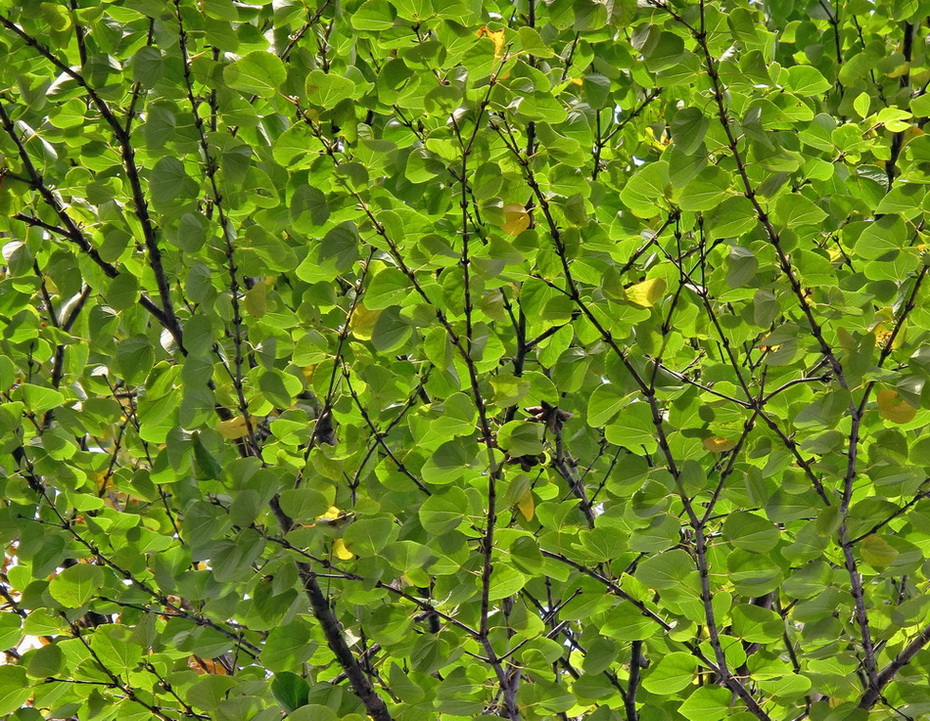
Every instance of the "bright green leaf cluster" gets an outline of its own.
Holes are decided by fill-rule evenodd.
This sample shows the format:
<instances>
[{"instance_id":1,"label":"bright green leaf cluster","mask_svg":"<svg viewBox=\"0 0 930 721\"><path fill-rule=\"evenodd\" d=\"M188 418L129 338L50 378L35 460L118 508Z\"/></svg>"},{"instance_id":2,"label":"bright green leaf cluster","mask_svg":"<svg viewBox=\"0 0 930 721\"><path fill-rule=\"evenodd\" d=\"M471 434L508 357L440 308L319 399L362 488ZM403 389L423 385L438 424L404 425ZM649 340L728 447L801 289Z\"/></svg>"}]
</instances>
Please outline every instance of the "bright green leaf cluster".
<instances>
[{"instance_id":1,"label":"bright green leaf cluster","mask_svg":"<svg viewBox=\"0 0 930 721\"><path fill-rule=\"evenodd\" d=\"M823 721L930 718L930 410L927 220L930 173L927 3L766 0L372 0L25 2L0 2L0 526L6 557L0 576L1 715L14 719L292 721L436 720Z\"/></svg>"}]
</instances>

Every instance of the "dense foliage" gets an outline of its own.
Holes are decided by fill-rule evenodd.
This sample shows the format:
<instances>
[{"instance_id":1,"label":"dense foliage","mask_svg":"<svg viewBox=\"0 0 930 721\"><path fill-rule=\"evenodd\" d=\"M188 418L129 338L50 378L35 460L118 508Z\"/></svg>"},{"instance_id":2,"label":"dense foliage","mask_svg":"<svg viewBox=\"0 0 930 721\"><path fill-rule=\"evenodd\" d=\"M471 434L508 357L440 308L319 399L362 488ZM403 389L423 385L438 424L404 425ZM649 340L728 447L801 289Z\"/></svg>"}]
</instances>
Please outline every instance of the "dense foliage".
<instances>
[{"instance_id":1,"label":"dense foliage","mask_svg":"<svg viewBox=\"0 0 930 721\"><path fill-rule=\"evenodd\" d=\"M930 159L926 2L914 0L364 0L197 0L4 0L0 5L0 459L3 610L0 614L0 712L14 719L292 721L464 719L672 721L930 718L930 437L930 329L926 245Z\"/></svg>"}]
</instances>

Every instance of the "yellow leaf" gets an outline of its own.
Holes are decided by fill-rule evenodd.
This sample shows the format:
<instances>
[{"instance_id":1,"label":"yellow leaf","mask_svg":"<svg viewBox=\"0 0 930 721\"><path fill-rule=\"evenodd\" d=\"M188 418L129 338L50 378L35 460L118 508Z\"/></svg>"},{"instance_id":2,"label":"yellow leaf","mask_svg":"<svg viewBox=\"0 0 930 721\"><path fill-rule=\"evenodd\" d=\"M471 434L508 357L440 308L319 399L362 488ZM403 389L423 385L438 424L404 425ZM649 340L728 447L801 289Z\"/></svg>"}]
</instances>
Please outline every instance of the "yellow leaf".
<instances>
[{"instance_id":1,"label":"yellow leaf","mask_svg":"<svg viewBox=\"0 0 930 721\"><path fill-rule=\"evenodd\" d=\"M703 440L703 445L706 450L713 453L723 453L733 449L736 445L736 442L722 437L711 437Z\"/></svg>"},{"instance_id":2,"label":"yellow leaf","mask_svg":"<svg viewBox=\"0 0 930 721\"><path fill-rule=\"evenodd\" d=\"M652 307L662 296L666 289L666 284L663 278L653 278L626 288L625 293L627 300L642 307Z\"/></svg>"},{"instance_id":3,"label":"yellow leaf","mask_svg":"<svg viewBox=\"0 0 930 721\"><path fill-rule=\"evenodd\" d=\"M219 422L216 426L216 430L226 439L234 440L245 437L248 433L248 431L244 416L240 416L227 420Z\"/></svg>"},{"instance_id":4,"label":"yellow leaf","mask_svg":"<svg viewBox=\"0 0 930 721\"><path fill-rule=\"evenodd\" d=\"M879 321L874 327L872 331L876 339L876 345L879 347L885 347L893 332L892 327L895 325L893 319ZM900 347L906 334L904 324L893 340L892 348L896 349ZM882 315L890 315L890 312L886 313L882 313Z\"/></svg>"},{"instance_id":5,"label":"yellow leaf","mask_svg":"<svg viewBox=\"0 0 930 721\"><path fill-rule=\"evenodd\" d=\"M524 205L519 203L511 203L504 206L504 222L502 229L508 234L512 236L518 236L529 227L530 221L530 217Z\"/></svg>"},{"instance_id":6,"label":"yellow leaf","mask_svg":"<svg viewBox=\"0 0 930 721\"><path fill-rule=\"evenodd\" d=\"M267 310L267 293L268 285L264 280L260 280L244 295L244 305L247 312L253 317L260 318L264 316Z\"/></svg>"},{"instance_id":7,"label":"yellow leaf","mask_svg":"<svg viewBox=\"0 0 930 721\"><path fill-rule=\"evenodd\" d=\"M355 555L347 548L343 539L339 538L334 540L332 546L332 551L335 556L341 560L351 560Z\"/></svg>"},{"instance_id":8,"label":"yellow leaf","mask_svg":"<svg viewBox=\"0 0 930 721\"><path fill-rule=\"evenodd\" d=\"M897 392L891 389L880 389L877 394L877 403L881 417L892 422L901 424L910 422L916 416L917 410L903 399Z\"/></svg>"},{"instance_id":9,"label":"yellow leaf","mask_svg":"<svg viewBox=\"0 0 930 721\"><path fill-rule=\"evenodd\" d=\"M483 37L487 37L494 43L495 49L495 58L502 58L505 42L505 29L495 30L497 31L491 30L486 26L482 26L476 33L479 38Z\"/></svg>"},{"instance_id":10,"label":"yellow leaf","mask_svg":"<svg viewBox=\"0 0 930 721\"><path fill-rule=\"evenodd\" d=\"M899 555L899 551L882 538L872 533L863 540L860 547L863 560L875 568L881 568L889 565L895 561Z\"/></svg>"},{"instance_id":11,"label":"yellow leaf","mask_svg":"<svg viewBox=\"0 0 930 721\"><path fill-rule=\"evenodd\" d=\"M315 364L304 366L301 370L302 374L305 380L305 383L309 386L312 382L312 381L317 365Z\"/></svg>"},{"instance_id":12,"label":"yellow leaf","mask_svg":"<svg viewBox=\"0 0 930 721\"><path fill-rule=\"evenodd\" d=\"M375 324L382 311L380 310L371 310L365 307L362 303L358 303L352 313L349 324L353 336L359 340L366 341L370 341Z\"/></svg>"},{"instance_id":13,"label":"yellow leaf","mask_svg":"<svg viewBox=\"0 0 930 721\"><path fill-rule=\"evenodd\" d=\"M529 521L533 519L535 510L535 502L531 488L527 487L526 490L517 502L517 506L525 520Z\"/></svg>"}]
</instances>

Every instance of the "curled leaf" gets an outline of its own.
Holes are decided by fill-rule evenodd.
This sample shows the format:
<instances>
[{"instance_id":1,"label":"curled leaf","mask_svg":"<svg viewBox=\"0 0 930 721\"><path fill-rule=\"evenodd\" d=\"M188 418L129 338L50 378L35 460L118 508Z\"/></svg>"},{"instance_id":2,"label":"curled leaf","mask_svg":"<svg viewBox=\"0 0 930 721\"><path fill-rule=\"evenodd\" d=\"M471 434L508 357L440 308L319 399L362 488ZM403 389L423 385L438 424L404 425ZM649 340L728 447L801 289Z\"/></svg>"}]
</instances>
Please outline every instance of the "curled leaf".
<instances>
[{"instance_id":1,"label":"curled leaf","mask_svg":"<svg viewBox=\"0 0 930 721\"><path fill-rule=\"evenodd\" d=\"M351 560L355 555L348 549L343 539L340 538L333 541L332 549L333 554L340 560Z\"/></svg>"}]
</instances>

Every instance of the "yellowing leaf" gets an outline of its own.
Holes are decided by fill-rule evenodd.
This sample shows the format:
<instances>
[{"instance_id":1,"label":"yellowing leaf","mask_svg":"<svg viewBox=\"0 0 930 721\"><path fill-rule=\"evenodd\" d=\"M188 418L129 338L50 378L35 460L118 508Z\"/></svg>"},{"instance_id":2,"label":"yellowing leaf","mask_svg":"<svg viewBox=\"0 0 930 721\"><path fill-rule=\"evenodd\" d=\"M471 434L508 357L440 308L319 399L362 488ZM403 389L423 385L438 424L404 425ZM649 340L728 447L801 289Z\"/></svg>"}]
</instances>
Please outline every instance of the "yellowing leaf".
<instances>
[{"instance_id":1,"label":"yellowing leaf","mask_svg":"<svg viewBox=\"0 0 930 721\"><path fill-rule=\"evenodd\" d=\"M869 565L877 568L881 568L889 565L895 561L899 555L899 551L878 535L872 534L863 539L860 546L862 557Z\"/></svg>"},{"instance_id":2,"label":"yellowing leaf","mask_svg":"<svg viewBox=\"0 0 930 721\"><path fill-rule=\"evenodd\" d=\"M666 282L660 278L653 278L626 288L625 293L627 300L642 307L652 307L662 296L666 289Z\"/></svg>"},{"instance_id":3,"label":"yellowing leaf","mask_svg":"<svg viewBox=\"0 0 930 721\"><path fill-rule=\"evenodd\" d=\"M350 560L355 557L351 551L349 551L343 539L340 538L333 541L332 547L332 551L335 556L341 560Z\"/></svg>"},{"instance_id":4,"label":"yellowing leaf","mask_svg":"<svg viewBox=\"0 0 930 721\"><path fill-rule=\"evenodd\" d=\"M848 353L854 353L858 348L858 343L849 331L842 327L837 329L837 335L842 349Z\"/></svg>"},{"instance_id":5,"label":"yellowing leaf","mask_svg":"<svg viewBox=\"0 0 930 721\"><path fill-rule=\"evenodd\" d=\"M525 520L529 521L533 519L535 510L535 501L533 495L532 490L529 486L517 502L517 506Z\"/></svg>"},{"instance_id":6,"label":"yellowing leaf","mask_svg":"<svg viewBox=\"0 0 930 721\"><path fill-rule=\"evenodd\" d=\"M722 437L712 437L704 439L703 445L706 450L713 453L723 453L733 449L736 445L736 442Z\"/></svg>"},{"instance_id":7,"label":"yellowing leaf","mask_svg":"<svg viewBox=\"0 0 930 721\"><path fill-rule=\"evenodd\" d=\"M495 49L495 58L502 58L505 42L505 29L495 30L497 31L491 30L486 26L482 26L476 33L479 38L487 37L494 43Z\"/></svg>"},{"instance_id":8,"label":"yellowing leaf","mask_svg":"<svg viewBox=\"0 0 930 721\"><path fill-rule=\"evenodd\" d=\"M264 316L267 310L267 293L268 285L263 279L254 285L244 296L244 306L247 312L253 317L260 318Z\"/></svg>"},{"instance_id":9,"label":"yellowing leaf","mask_svg":"<svg viewBox=\"0 0 930 721\"><path fill-rule=\"evenodd\" d=\"M233 440L245 437L248 433L248 431L244 416L240 416L227 420L219 422L216 426L216 430L225 438Z\"/></svg>"},{"instance_id":10,"label":"yellowing leaf","mask_svg":"<svg viewBox=\"0 0 930 721\"><path fill-rule=\"evenodd\" d=\"M368 309L362 303L358 303L352 313L349 323L352 335L359 340L366 341L370 341L372 337L373 329L382 311Z\"/></svg>"},{"instance_id":11,"label":"yellowing leaf","mask_svg":"<svg viewBox=\"0 0 930 721\"><path fill-rule=\"evenodd\" d=\"M876 339L876 345L883 348L891 337L893 331L892 329L895 324L893 319L879 321L875 326L872 331ZM892 346L893 350L899 348L905 337L905 328L902 326L894 339ZM887 313L882 313L882 315L890 315L890 311Z\"/></svg>"},{"instance_id":12,"label":"yellowing leaf","mask_svg":"<svg viewBox=\"0 0 930 721\"><path fill-rule=\"evenodd\" d=\"M889 73L885 73L886 77L893 78L902 76L910 71L910 62L904 62L891 70Z\"/></svg>"},{"instance_id":13,"label":"yellowing leaf","mask_svg":"<svg viewBox=\"0 0 930 721\"><path fill-rule=\"evenodd\" d=\"M504 206L504 222L502 229L508 234L512 236L518 236L529 227L530 221L530 217L524 205L519 203L512 203Z\"/></svg>"},{"instance_id":14,"label":"yellowing leaf","mask_svg":"<svg viewBox=\"0 0 930 721\"><path fill-rule=\"evenodd\" d=\"M903 138L902 149L914 138L925 134L925 131L918 127L914 125L908 125L907 129L905 129Z\"/></svg>"},{"instance_id":15,"label":"yellowing leaf","mask_svg":"<svg viewBox=\"0 0 930 721\"><path fill-rule=\"evenodd\" d=\"M877 403L881 417L892 422L901 424L910 422L916 416L917 410L903 399L897 392L891 389L880 389L877 394Z\"/></svg>"}]
</instances>

